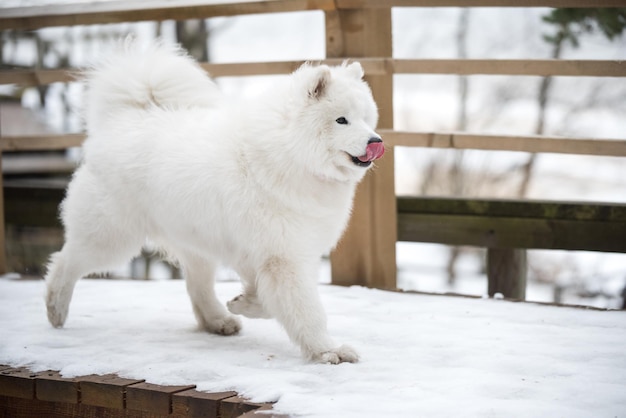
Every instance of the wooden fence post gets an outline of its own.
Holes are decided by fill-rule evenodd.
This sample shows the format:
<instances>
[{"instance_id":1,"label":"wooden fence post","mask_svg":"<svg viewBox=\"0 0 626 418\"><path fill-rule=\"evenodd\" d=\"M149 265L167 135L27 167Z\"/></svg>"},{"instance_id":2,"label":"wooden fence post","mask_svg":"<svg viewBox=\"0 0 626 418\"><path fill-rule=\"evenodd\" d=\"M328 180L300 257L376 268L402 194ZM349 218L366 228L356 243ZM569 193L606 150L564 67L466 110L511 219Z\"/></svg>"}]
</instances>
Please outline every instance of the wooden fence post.
<instances>
[{"instance_id":1,"label":"wooden fence post","mask_svg":"<svg viewBox=\"0 0 626 418\"><path fill-rule=\"evenodd\" d=\"M526 286L527 260L525 249L503 248L489 248L487 252L487 263L488 293L491 298L498 292L507 298L525 300Z\"/></svg>"},{"instance_id":2,"label":"wooden fence post","mask_svg":"<svg viewBox=\"0 0 626 418\"><path fill-rule=\"evenodd\" d=\"M2 161L2 151L0 148L0 274L4 274L7 272L6 255L6 234L5 227L4 204L4 191L3 184Z\"/></svg>"},{"instance_id":3,"label":"wooden fence post","mask_svg":"<svg viewBox=\"0 0 626 418\"><path fill-rule=\"evenodd\" d=\"M393 147L387 145L385 155L367 175L358 188L351 221L337 248L331 255L332 283L342 285L362 285L379 288L396 288L396 264L397 214L394 181L394 158ZM352 10L326 11L326 50L328 58L354 57L392 57L391 30L391 9ZM393 76L390 72L384 75L366 76L379 109L378 129L393 129Z\"/></svg>"}]
</instances>

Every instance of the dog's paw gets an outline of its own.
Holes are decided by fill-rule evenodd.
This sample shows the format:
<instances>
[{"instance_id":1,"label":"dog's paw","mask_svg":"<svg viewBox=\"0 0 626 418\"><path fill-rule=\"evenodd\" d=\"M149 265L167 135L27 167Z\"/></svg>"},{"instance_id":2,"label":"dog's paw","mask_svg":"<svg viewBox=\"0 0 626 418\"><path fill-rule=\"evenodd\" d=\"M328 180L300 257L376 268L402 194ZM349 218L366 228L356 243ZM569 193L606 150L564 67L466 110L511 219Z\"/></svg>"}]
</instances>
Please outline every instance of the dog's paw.
<instances>
[{"instance_id":1,"label":"dog's paw","mask_svg":"<svg viewBox=\"0 0 626 418\"><path fill-rule=\"evenodd\" d=\"M227 303L227 307L230 312L236 314L245 316L249 318L264 318L266 319L271 317L264 309L260 302L255 298L251 298L243 295L239 295Z\"/></svg>"},{"instance_id":2,"label":"dog's paw","mask_svg":"<svg viewBox=\"0 0 626 418\"><path fill-rule=\"evenodd\" d=\"M329 364L337 364L345 362L355 363L359 361L359 357L355 350L351 347L346 345L341 346L330 350L315 354L312 357L313 361L320 363Z\"/></svg>"},{"instance_id":3,"label":"dog's paw","mask_svg":"<svg viewBox=\"0 0 626 418\"><path fill-rule=\"evenodd\" d=\"M62 328L66 320L67 316L67 310L57 309L57 307L53 305L47 305L47 313L48 319L51 325L55 328Z\"/></svg>"},{"instance_id":4,"label":"dog's paw","mask_svg":"<svg viewBox=\"0 0 626 418\"><path fill-rule=\"evenodd\" d=\"M63 327L68 315L68 303L63 303L55 292L48 291L46 297L47 316L50 323L53 327L58 328Z\"/></svg>"},{"instance_id":5,"label":"dog's paw","mask_svg":"<svg viewBox=\"0 0 626 418\"><path fill-rule=\"evenodd\" d=\"M215 319L208 323L204 326L207 331L215 334L227 336L237 334L241 330L242 326L241 322L236 316L228 315L223 317Z\"/></svg>"}]
</instances>

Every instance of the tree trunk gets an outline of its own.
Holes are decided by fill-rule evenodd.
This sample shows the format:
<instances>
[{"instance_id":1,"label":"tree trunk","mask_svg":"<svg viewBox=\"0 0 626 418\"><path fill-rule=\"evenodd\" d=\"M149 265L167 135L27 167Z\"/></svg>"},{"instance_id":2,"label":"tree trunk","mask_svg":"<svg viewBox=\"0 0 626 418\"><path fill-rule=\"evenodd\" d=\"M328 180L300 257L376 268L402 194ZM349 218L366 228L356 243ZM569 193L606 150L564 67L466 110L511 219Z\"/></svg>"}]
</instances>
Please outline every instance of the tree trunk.
<instances>
[{"instance_id":1,"label":"tree trunk","mask_svg":"<svg viewBox=\"0 0 626 418\"><path fill-rule=\"evenodd\" d=\"M538 114L534 132L537 135L541 135L545 132L546 114L549 102L549 97L553 79L552 77L548 76L542 78L539 89L538 96ZM526 162L521 168L522 172L522 178L518 192L518 197L526 197L532 178L534 169L538 157L536 153L532 153ZM564 36L559 36L555 41L552 56L553 59L559 59L561 55Z\"/></svg>"},{"instance_id":2,"label":"tree trunk","mask_svg":"<svg viewBox=\"0 0 626 418\"><path fill-rule=\"evenodd\" d=\"M465 191L463 168L464 150L455 150L450 173L451 191L454 196L462 196ZM456 37L457 51L458 58L463 59L467 58L467 35L469 23L470 9L464 8L460 12ZM456 131L465 131L467 127L467 108L468 86L468 80L467 76L459 76L459 110L457 116ZM461 247L455 246L450 248L447 266L448 285L453 285L456 280L456 264L461 252Z\"/></svg>"}]
</instances>

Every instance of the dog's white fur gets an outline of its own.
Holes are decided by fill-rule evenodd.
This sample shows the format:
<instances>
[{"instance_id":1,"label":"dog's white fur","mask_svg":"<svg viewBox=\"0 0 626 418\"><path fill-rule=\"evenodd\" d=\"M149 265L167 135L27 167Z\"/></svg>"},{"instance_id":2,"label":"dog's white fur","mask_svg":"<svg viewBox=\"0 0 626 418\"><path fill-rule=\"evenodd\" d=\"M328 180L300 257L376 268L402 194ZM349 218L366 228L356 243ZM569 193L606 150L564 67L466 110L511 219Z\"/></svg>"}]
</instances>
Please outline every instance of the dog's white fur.
<instances>
[{"instance_id":1,"label":"dog's white fur","mask_svg":"<svg viewBox=\"0 0 626 418\"><path fill-rule=\"evenodd\" d=\"M64 325L75 283L82 275L118 266L138 253L147 238L180 264L186 278L188 292L199 324L210 332L227 335L239 332L241 321L215 298L213 275L218 262L235 268L243 281L244 293L227 304L232 313L253 317L276 318L308 359L323 363L356 362L359 356L351 347L336 345L327 333L326 318L316 288L319 257L337 243L347 223L356 186L368 168L356 165L350 156L364 155L369 139L379 137L374 131L379 116L370 91L363 79L363 68L357 63L335 67L305 65L256 101L235 101L224 98L207 74L177 47L156 44L140 52L135 45L127 45L90 73L87 79L87 139L84 145L84 160L69 185L61 210L65 231L65 243L61 251L52 255L46 279L48 319L55 328ZM345 116L347 124L335 122Z\"/></svg>"}]
</instances>

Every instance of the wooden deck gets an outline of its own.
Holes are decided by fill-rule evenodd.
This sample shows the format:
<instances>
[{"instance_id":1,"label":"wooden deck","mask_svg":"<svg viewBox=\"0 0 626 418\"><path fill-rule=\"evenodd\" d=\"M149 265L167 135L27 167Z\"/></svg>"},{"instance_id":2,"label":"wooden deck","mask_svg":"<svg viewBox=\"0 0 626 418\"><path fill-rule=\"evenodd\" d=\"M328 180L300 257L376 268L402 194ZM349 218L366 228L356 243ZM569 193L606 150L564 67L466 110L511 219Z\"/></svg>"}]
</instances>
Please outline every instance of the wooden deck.
<instances>
[{"instance_id":1,"label":"wooden deck","mask_svg":"<svg viewBox=\"0 0 626 418\"><path fill-rule=\"evenodd\" d=\"M232 392L209 393L197 391L193 385L181 386L164 386L148 383L142 380L128 379L113 375L94 375L71 378L64 378L56 371L47 371L34 373L26 368L15 368L5 365L0 365L0 409L2 417L21 418L44 417L50 418L79 417L108 418L122 417L129 418L215 418L286 417L271 413L272 403L252 403ZM256 413L263 411L262 415Z\"/></svg>"}]
</instances>

